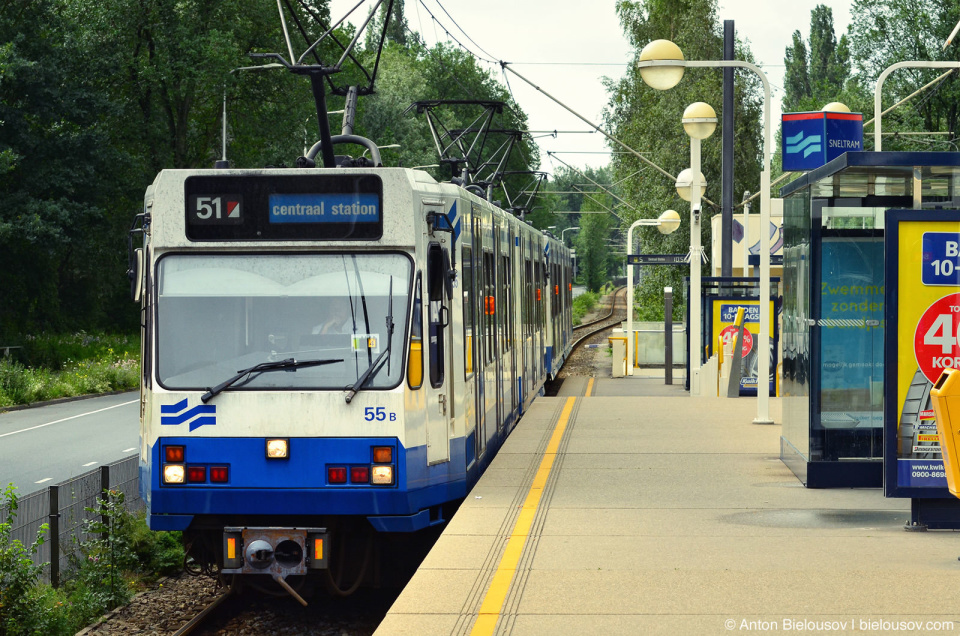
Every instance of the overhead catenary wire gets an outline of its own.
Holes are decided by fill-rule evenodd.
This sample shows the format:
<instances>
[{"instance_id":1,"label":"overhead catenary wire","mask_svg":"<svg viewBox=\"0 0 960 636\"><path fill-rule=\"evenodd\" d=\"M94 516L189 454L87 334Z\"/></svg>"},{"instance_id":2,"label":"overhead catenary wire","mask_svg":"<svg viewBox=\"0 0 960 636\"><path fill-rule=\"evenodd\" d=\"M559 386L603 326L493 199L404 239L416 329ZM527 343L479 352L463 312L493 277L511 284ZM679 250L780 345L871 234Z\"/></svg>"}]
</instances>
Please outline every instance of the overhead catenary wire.
<instances>
[{"instance_id":1,"label":"overhead catenary wire","mask_svg":"<svg viewBox=\"0 0 960 636\"><path fill-rule=\"evenodd\" d=\"M600 133L609 140L619 145L638 158L675 182L676 177L645 157L639 152L632 148L622 141L609 134L596 124L587 119L556 98L551 95L512 68L509 68L509 63L501 61L501 66L553 101L560 106ZM716 208L720 207L716 203L705 197L701 197L702 201Z\"/></svg>"}]
</instances>

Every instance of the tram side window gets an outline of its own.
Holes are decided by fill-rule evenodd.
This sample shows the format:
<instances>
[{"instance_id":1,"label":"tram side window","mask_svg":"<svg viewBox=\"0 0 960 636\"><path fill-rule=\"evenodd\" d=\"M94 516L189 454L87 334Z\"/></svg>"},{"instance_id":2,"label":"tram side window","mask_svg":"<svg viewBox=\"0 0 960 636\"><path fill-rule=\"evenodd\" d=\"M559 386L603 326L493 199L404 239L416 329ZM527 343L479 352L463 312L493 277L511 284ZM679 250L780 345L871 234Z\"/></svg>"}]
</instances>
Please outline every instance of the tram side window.
<instances>
[{"instance_id":1,"label":"tram side window","mask_svg":"<svg viewBox=\"0 0 960 636\"><path fill-rule=\"evenodd\" d=\"M473 359L473 341L474 333L473 314L474 292L472 246L465 243L462 247L461 258L463 273L461 284L463 291L463 314L465 377L469 377L474 372Z\"/></svg>"},{"instance_id":2,"label":"tram side window","mask_svg":"<svg viewBox=\"0 0 960 636\"><path fill-rule=\"evenodd\" d=\"M419 273L416 280L412 311L410 359L408 363L408 384L411 389L419 389L422 385L423 376L422 369L423 364L422 341L422 282ZM419 356L419 360L414 359Z\"/></svg>"},{"instance_id":3,"label":"tram side window","mask_svg":"<svg viewBox=\"0 0 960 636\"><path fill-rule=\"evenodd\" d=\"M431 385L435 388L442 386L444 379L444 329L449 321L449 311L444 302L444 280L446 275L445 264L450 261L444 258L444 251L439 245L434 244L429 247L427 257L428 292L429 306L429 345L430 377Z\"/></svg>"}]
</instances>

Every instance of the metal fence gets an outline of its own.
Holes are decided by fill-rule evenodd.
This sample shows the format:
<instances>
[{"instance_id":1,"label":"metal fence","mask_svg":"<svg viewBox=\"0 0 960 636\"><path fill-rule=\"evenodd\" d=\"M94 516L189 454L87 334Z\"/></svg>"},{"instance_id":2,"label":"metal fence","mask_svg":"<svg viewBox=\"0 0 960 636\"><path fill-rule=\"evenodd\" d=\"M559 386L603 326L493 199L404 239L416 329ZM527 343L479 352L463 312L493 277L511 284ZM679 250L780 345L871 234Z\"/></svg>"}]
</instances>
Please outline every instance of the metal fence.
<instances>
[{"instance_id":1,"label":"metal fence","mask_svg":"<svg viewBox=\"0 0 960 636\"><path fill-rule=\"evenodd\" d=\"M43 575L46 582L58 585L61 573L68 570L71 556L75 553L78 544L91 538L84 530L84 521L93 521L98 516L85 509L96 508L97 502L105 489L116 490L124 493L126 509L131 512L142 510L144 505L139 496L139 483L138 454L108 465L106 465L43 490L18 499L18 507L11 531L11 538L21 541L24 546L29 546L36 541L39 530L44 523L49 524L44 543L34 558L35 563L43 566ZM10 513L4 505L0 510L0 522L6 522Z\"/></svg>"}]
</instances>

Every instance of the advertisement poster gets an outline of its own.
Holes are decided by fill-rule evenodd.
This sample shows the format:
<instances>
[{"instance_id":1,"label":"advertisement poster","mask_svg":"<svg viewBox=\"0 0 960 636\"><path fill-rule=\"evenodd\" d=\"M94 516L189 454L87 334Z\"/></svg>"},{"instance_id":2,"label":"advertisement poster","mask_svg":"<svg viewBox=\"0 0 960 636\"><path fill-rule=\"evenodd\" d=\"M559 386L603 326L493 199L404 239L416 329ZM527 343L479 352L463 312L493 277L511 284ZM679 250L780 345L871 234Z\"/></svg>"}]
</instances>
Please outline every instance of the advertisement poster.
<instances>
[{"instance_id":1,"label":"advertisement poster","mask_svg":"<svg viewBox=\"0 0 960 636\"><path fill-rule=\"evenodd\" d=\"M759 364L757 343L759 338L760 300L728 298L713 298L711 316L711 354L716 350L720 337L724 337L724 344L736 339L736 329L734 325L738 308L743 307L745 311L744 324L744 339L741 353L742 359L742 376L740 384L741 394L755 394ZM774 390L777 358L775 333L770 337L770 387ZM774 301L770 300L771 327L774 325Z\"/></svg>"},{"instance_id":2,"label":"advertisement poster","mask_svg":"<svg viewBox=\"0 0 960 636\"><path fill-rule=\"evenodd\" d=\"M897 364L895 369L896 485L900 488L947 489L942 457L930 395L931 388L944 369L960 367L960 229L958 220L930 221L930 214L914 213L921 221L888 213L888 268L895 249L897 274L895 315ZM892 220L897 231L889 232ZM888 383L892 376L888 370Z\"/></svg>"},{"instance_id":3,"label":"advertisement poster","mask_svg":"<svg viewBox=\"0 0 960 636\"><path fill-rule=\"evenodd\" d=\"M882 406L884 362L884 244L881 238L822 238L820 332L821 364L820 386L822 423L826 428L881 428L883 424Z\"/></svg>"}]
</instances>

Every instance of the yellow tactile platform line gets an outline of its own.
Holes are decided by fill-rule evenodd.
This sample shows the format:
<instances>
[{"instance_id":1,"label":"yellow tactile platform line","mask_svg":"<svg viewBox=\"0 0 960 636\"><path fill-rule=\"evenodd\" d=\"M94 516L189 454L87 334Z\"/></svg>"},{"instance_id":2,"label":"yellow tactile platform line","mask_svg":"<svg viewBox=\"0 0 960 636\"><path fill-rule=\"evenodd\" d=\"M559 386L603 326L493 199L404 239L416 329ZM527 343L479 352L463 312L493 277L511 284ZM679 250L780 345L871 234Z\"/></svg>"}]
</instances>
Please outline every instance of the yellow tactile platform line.
<instances>
[{"instance_id":1,"label":"yellow tactile platform line","mask_svg":"<svg viewBox=\"0 0 960 636\"><path fill-rule=\"evenodd\" d=\"M471 636L487 636L493 634L516 571L542 496L555 461L557 457L557 453L576 401L576 397L568 397L553 432L498 566L486 594L471 632ZM587 396L591 393L593 380L591 377L587 390Z\"/></svg>"}]
</instances>

